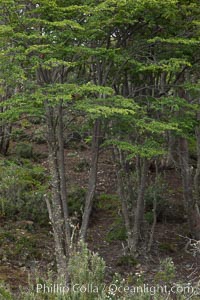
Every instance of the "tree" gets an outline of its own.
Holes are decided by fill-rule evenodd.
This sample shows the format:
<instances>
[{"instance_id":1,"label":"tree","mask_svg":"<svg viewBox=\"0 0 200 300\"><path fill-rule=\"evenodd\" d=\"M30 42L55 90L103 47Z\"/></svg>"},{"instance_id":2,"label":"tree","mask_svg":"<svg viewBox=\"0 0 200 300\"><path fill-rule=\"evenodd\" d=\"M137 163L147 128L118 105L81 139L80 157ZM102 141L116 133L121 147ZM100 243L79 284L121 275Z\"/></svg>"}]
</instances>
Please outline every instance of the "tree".
<instances>
[{"instance_id":1,"label":"tree","mask_svg":"<svg viewBox=\"0 0 200 300\"><path fill-rule=\"evenodd\" d=\"M102 1L79 1L45 0L39 1L1 1L1 30L0 43L2 51L0 58L2 65L2 85L5 91L9 86L9 94L4 93L0 107L7 108L1 114L2 126L16 120L23 116L37 115L45 120L49 159L49 169L51 176L50 195L46 199L49 215L53 228L58 274L67 280L67 265L71 250L73 235L71 231L71 223L68 210L64 145L63 141L64 117L72 113L88 115L93 122L91 167L85 205L79 237L85 241L96 187L100 141L103 125L107 128L105 136L112 146L124 219L128 235L128 243L131 252L136 253L141 240L145 238L144 225L145 202L144 195L148 180L148 166L154 161L166 156L167 149L172 148L168 141L168 137L176 140L179 135L180 155L180 166L183 178L185 197L189 209L188 218L192 222L195 202L195 214L197 210L199 170L199 128L195 118L198 107L186 93L186 82L197 83L195 68L199 61L198 52L199 41L198 37L199 13L198 1L192 0L189 5L187 0L121 1L110 0ZM196 130L198 160L195 178L195 196L192 195L192 178L188 171L189 163L186 136L190 130L194 133L194 126ZM10 78L6 69L8 64L14 72ZM180 116L182 112L187 121L186 127L182 122ZM190 230L194 231L193 224Z\"/></svg>"}]
</instances>

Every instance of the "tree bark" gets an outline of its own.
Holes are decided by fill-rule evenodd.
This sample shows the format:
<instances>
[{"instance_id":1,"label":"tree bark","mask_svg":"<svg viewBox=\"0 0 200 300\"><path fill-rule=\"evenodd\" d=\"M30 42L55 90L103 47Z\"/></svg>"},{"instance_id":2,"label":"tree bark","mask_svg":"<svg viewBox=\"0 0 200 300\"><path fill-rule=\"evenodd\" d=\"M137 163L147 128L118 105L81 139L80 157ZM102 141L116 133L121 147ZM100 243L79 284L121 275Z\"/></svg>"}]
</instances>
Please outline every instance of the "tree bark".
<instances>
[{"instance_id":1,"label":"tree bark","mask_svg":"<svg viewBox=\"0 0 200 300\"><path fill-rule=\"evenodd\" d=\"M131 249L134 254L137 250L139 241L141 237L142 233L142 228L144 217L144 197L146 185L147 174L148 168L148 164L146 158L142 159L142 168L141 172L140 181L138 189L138 195L136 208L134 220L133 234L134 240L133 248Z\"/></svg>"},{"instance_id":2,"label":"tree bark","mask_svg":"<svg viewBox=\"0 0 200 300\"><path fill-rule=\"evenodd\" d=\"M8 151L10 142L10 137L12 129L12 126L10 125L5 125L5 127L4 125L2 129L1 127L0 133L1 137L0 142L0 153L4 155L6 155Z\"/></svg>"},{"instance_id":3,"label":"tree bark","mask_svg":"<svg viewBox=\"0 0 200 300\"><path fill-rule=\"evenodd\" d=\"M200 238L200 216L198 206L195 198L193 192L193 184L192 173L192 169L189 164L189 156L188 143L186 139L187 138L180 137L179 140L179 156L181 172L183 188L184 201L184 205L187 213L187 217L190 231L193 238L199 240Z\"/></svg>"},{"instance_id":4,"label":"tree bark","mask_svg":"<svg viewBox=\"0 0 200 300\"><path fill-rule=\"evenodd\" d=\"M85 240L89 223L89 219L91 214L94 197L95 190L96 188L97 177L98 165L99 149L99 145L101 126L100 121L101 120L97 119L94 124L93 130L92 149L92 154L91 165L89 175L89 181L88 188L86 196L84 211L82 218L82 222L80 232L80 239Z\"/></svg>"},{"instance_id":5,"label":"tree bark","mask_svg":"<svg viewBox=\"0 0 200 300\"><path fill-rule=\"evenodd\" d=\"M7 154L10 142L10 138L12 130L12 128L11 124L5 124L1 126L0 127L0 153L4 155L5 156ZM1 112L5 111L4 110L4 108L1 108Z\"/></svg>"},{"instance_id":6,"label":"tree bark","mask_svg":"<svg viewBox=\"0 0 200 300\"><path fill-rule=\"evenodd\" d=\"M58 126L57 130L58 142L58 163L60 182L60 191L62 206L63 215L64 219L65 227L65 238L66 244L65 248L67 257L69 255L68 251L69 251L71 244L71 232L69 215L67 203L67 196L66 175L65 163L64 152L64 147L63 126L63 110L62 101L61 101L58 107Z\"/></svg>"},{"instance_id":7,"label":"tree bark","mask_svg":"<svg viewBox=\"0 0 200 300\"><path fill-rule=\"evenodd\" d=\"M51 205L47 206L48 208L49 216L52 222L53 229L53 233L55 244L55 249L58 277L68 282L67 263L68 257L66 257L66 253L68 252L66 248L66 236L64 228L65 228L65 221L63 215L63 211L61 195L61 190L59 169L58 156L58 145L56 133L57 121L55 117L55 108L50 107L47 100L45 104L45 108L47 123L47 137L49 157L48 157L51 179L51 186L52 196Z\"/></svg>"},{"instance_id":8,"label":"tree bark","mask_svg":"<svg viewBox=\"0 0 200 300\"><path fill-rule=\"evenodd\" d=\"M133 218L134 199L133 189L132 187L133 183L131 182L130 175L131 175L128 167L127 166L124 156L124 153L120 150L114 149L115 163L116 161L117 169L118 193L121 201L122 213L124 219L125 227L127 232L127 236L128 248L130 252L133 247L134 242L133 231ZM117 163L117 151L119 156L118 161ZM130 206L132 206L131 208L130 210Z\"/></svg>"},{"instance_id":9,"label":"tree bark","mask_svg":"<svg viewBox=\"0 0 200 300\"><path fill-rule=\"evenodd\" d=\"M194 177L194 181L195 197L196 203L198 206L199 208L200 202L200 112L198 112L197 115L197 120L199 124L196 127L195 133L196 137L196 141L197 159L196 172ZM199 103L200 105L200 101L199 99Z\"/></svg>"}]
</instances>

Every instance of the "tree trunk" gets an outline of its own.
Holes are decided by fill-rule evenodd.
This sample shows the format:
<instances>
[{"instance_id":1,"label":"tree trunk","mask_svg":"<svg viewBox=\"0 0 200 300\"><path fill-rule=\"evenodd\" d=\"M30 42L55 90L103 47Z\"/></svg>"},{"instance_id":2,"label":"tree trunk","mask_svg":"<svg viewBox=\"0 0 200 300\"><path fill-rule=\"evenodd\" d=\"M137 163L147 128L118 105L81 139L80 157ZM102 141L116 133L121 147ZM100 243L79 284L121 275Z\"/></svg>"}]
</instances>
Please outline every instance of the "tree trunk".
<instances>
[{"instance_id":1,"label":"tree trunk","mask_svg":"<svg viewBox=\"0 0 200 300\"><path fill-rule=\"evenodd\" d=\"M92 208L96 186L97 178L98 164L99 150L100 130L100 121L98 118L95 122L93 130L92 151L91 168L90 166L89 181L88 188L85 203L84 212L82 218L82 222L80 232L80 239L85 240L89 223L89 219L92 209Z\"/></svg>"},{"instance_id":2,"label":"tree trunk","mask_svg":"<svg viewBox=\"0 0 200 300\"><path fill-rule=\"evenodd\" d=\"M195 132L196 136L196 141L197 147L196 145L197 151L197 161L196 172L194 177L194 181L195 197L196 203L199 207L200 203L200 125L197 125L196 128ZM198 112L197 116L197 120L200 124L200 112ZM200 100L199 101L200 103Z\"/></svg>"},{"instance_id":3,"label":"tree trunk","mask_svg":"<svg viewBox=\"0 0 200 300\"><path fill-rule=\"evenodd\" d=\"M66 248L67 241L66 243L65 225L65 221L63 215L63 211L61 195L61 190L59 169L58 156L58 146L56 133L57 121L55 118L55 109L49 106L48 102L45 103L45 108L47 123L47 136L49 156L48 158L51 178L51 186L52 196L51 205L46 206L48 207L49 216L52 222L53 229L53 233L55 244L55 251L58 275L60 279L68 280L67 263L68 257L65 256L68 252Z\"/></svg>"},{"instance_id":4,"label":"tree trunk","mask_svg":"<svg viewBox=\"0 0 200 300\"><path fill-rule=\"evenodd\" d=\"M121 168L118 168L116 173L117 173L118 192L119 193L120 201L121 201L122 213L124 220L126 230L127 234L128 249L130 250L133 248L134 240L133 235L131 218L130 218L128 205L127 200L127 196L124 189L123 175L122 172L124 171L119 169Z\"/></svg>"},{"instance_id":5,"label":"tree trunk","mask_svg":"<svg viewBox=\"0 0 200 300\"><path fill-rule=\"evenodd\" d=\"M146 186L147 170L148 164L146 159L138 159L143 162L142 167L141 164L137 164L138 172L138 192L136 198L133 192L133 188L131 187L130 176L128 168L127 168L125 160L121 151L114 148L113 153L114 160L116 165L116 170L118 187L118 191L121 202L122 212L127 233L127 237L128 247L130 253L135 255L136 250L137 252L138 243L142 233L141 229L143 224L144 210L144 195ZM132 212L135 214L133 218ZM132 181L132 185L134 184Z\"/></svg>"},{"instance_id":6,"label":"tree trunk","mask_svg":"<svg viewBox=\"0 0 200 300\"><path fill-rule=\"evenodd\" d=\"M197 205L196 200L193 194L193 184L192 173L192 169L189 164L189 156L188 143L186 139L186 138L181 137L180 139L179 137L179 156L181 172L183 188L184 202L185 210L186 208L188 222L191 234L193 238L199 240L200 238L200 217L199 210Z\"/></svg>"},{"instance_id":7,"label":"tree trunk","mask_svg":"<svg viewBox=\"0 0 200 300\"><path fill-rule=\"evenodd\" d=\"M146 158L142 159L142 166L140 178L140 181L138 189L138 194L137 203L134 220L134 224L133 231L134 241L133 248L131 249L134 254L137 250L139 241L141 237L142 233L142 228L144 217L144 197L146 185L147 174L148 168L148 164Z\"/></svg>"},{"instance_id":8,"label":"tree trunk","mask_svg":"<svg viewBox=\"0 0 200 300\"><path fill-rule=\"evenodd\" d=\"M58 142L58 160L60 179L60 192L61 196L62 208L65 226L65 233L66 239L65 237L66 243L66 255L68 255L67 251L69 251L71 244L71 232L69 216L68 208L67 203L67 197L66 176L65 164L64 153L64 147L63 126L63 112L62 101L61 101L58 107L58 126L57 130Z\"/></svg>"},{"instance_id":9,"label":"tree trunk","mask_svg":"<svg viewBox=\"0 0 200 300\"><path fill-rule=\"evenodd\" d=\"M176 168L178 163L178 154L177 149L178 145L178 141L177 137L173 136L172 132L170 131L167 132L168 142L168 153L166 161L166 166L169 168Z\"/></svg>"},{"instance_id":10,"label":"tree trunk","mask_svg":"<svg viewBox=\"0 0 200 300\"><path fill-rule=\"evenodd\" d=\"M158 179L159 172L158 169L158 164L156 159L155 164L156 168L155 183L155 187L153 197L153 211L152 209L153 215L153 222L151 227L149 239L147 247L147 252L150 252L153 244L155 229L157 222L157 197L156 188L158 185L159 184Z\"/></svg>"},{"instance_id":11,"label":"tree trunk","mask_svg":"<svg viewBox=\"0 0 200 300\"><path fill-rule=\"evenodd\" d=\"M2 125L0 128L0 153L4 155L6 155L7 154L10 142L10 138L12 129L12 126L9 124L5 125Z\"/></svg>"}]
</instances>

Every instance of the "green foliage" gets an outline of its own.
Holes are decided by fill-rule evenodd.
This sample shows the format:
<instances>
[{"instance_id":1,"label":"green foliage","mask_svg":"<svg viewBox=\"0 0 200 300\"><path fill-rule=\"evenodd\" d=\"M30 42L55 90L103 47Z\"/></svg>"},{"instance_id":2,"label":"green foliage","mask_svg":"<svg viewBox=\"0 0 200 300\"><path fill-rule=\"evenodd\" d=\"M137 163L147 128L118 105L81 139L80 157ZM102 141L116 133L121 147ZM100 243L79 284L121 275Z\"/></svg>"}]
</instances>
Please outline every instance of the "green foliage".
<instances>
[{"instance_id":1,"label":"green foliage","mask_svg":"<svg viewBox=\"0 0 200 300\"><path fill-rule=\"evenodd\" d=\"M29 163L23 165L19 165L11 161L7 160L0 162L0 175L1 185L0 189L1 205L1 213L12 218L21 219L29 219L34 221L40 224L47 224L48 216L46 208L46 204L44 200L44 195L47 190L46 182L47 178L45 171L41 166L36 166Z\"/></svg>"},{"instance_id":2,"label":"green foliage","mask_svg":"<svg viewBox=\"0 0 200 300\"><path fill-rule=\"evenodd\" d=\"M167 183L160 177L158 177L156 181L156 182L149 184L145 192L145 205L146 209L145 218L148 222L148 223L152 224L153 220L153 211L152 213L153 208L153 204L156 199L156 212L157 218L162 218L165 214L166 208L168 207L168 203L166 199L167 199L168 189Z\"/></svg>"},{"instance_id":3,"label":"green foliage","mask_svg":"<svg viewBox=\"0 0 200 300\"><path fill-rule=\"evenodd\" d=\"M21 143L23 142L17 144L15 149L17 157L25 159L28 159L33 158L33 146L29 143L23 143L25 142Z\"/></svg>"},{"instance_id":4,"label":"green foliage","mask_svg":"<svg viewBox=\"0 0 200 300\"><path fill-rule=\"evenodd\" d=\"M14 235L15 234L9 231L6 231L2 229L0 232L0 246L2 247L8 242L16 242L16 236Z\"/></svg>"},{"instance_id":5,"label":"green foliage","mask_svg":"<svg viewBox=\"0 0 200 300\"><path fill-rule=\"evenodd\" d=\"M133 256L127 255L123 255L125 256L120 257L117 262L117 265L120 266L134 267L135 266L139 263L138 262Z\"/></svg>"},{"instance_id":6,"label":"green foliage","mask_svg":"<svg viewBox=\"0 0 200 300\"><path fill-rule=\"evenodd\" d=\"M158 278L151 284L145 284L144 280L139 277L138 273L130 274L131 277L137 277L136 281L134 285L117 273L114 274L111 282L105 282L104 276L105 270L105 263L99 256L99 255L88 250L85 244L80 243L78 249L72 253L72 256L69 262L69 269L71 273L71 277L72 281L70 286L73 287L74 283L82 287L87 287L89 283L99 287L98 293L74 291L71 289L67 292L63 294L59 293L36 292L36 285L41 284L50 287L54 284L61 284L55 281L51 273L49 273L47 278L41 278L36 273L36 278L34 278L35 284L30 283L28 290L21 288L18 294L14 295L10 291L9 287L2 282L0 288L0 295L5 297L2 299L9 300L69 300L115 300L115 299L122 300L126 299L129 300L148 300L152 299L159 300L163 300L167 298L171 300L176 296L176 299L181 300L185 300L192 296L192 299L197 300L199 295L193 295L188 292L186 294L176 293L178 294L170 293L166 293L162 292L161 285L170 287L171 282L174 278L175 271L172 260L168 258L161 263L161 270L158 274ZM178 284L172 283L181 289L186 285L182 284ZM144 292L142 293L144 286L146 287ZM198 292L198 285L197 287L196 286ZM187 288L184 290L188 291Z\"/></svg>"},{"instance_id":7,"label":"green foliage","mask_svg":"<svg viewBox=\"0 0 200 300\"><path fill-rule=\"evenodd\" d=\"M71 215L78 214L78 216L80 216L84 206L85 201L86 191L84 188L76 187L71 187L68 194L68 200L69 214Z\"/></svg>"},{"instance_id":8,"label":"green foliage","mask_svg":"<svg viewBox=\"0 0 200 300\"><path fill-rule=\"evenodd\" d=\"M156 274L154 278L156 282L163 282L167 284L172 283L175 277L175 267L172 258L169 257L162 261L161 262L160 267L160 271Z\"/></svg>"},{"instance_id":9,"label":"green foliage","mask_svg":"<svg viewBox=\"0 0 200 300\"><path fill-rule=\"evenodd\" d=\"M0 295L3 300L14 300L14 299L10 291L8 286L5 284L3 283L5 282L0 282Z\"/></svg>"},{"instance_id":10,"label":"green foliage","mask_svg":"<svg viewBox=\"0 0 200 300\"><path fill-rule=\"evenodd\" d=\"M149 223L147 224L151 224L149 225L153 224L154 218L153 212L146 212L144 216L146 221Z\"/></svg>"},{"instance_id":11,"label":"green foliage","mask_svg":"<svg viewBox=\"0 0 200 300\"><path fill-rule=\"evenodd\" d=\"M71 281L78 284L90 284L92 283L98 285L102 284L104 279L105 267L105 263L103 259L96 253L94 253L89 250L88 251L87 245L80 241L77 251L74 252L70 258L69 265L69 270L71 278Z\"/></svg>"},{"instance_id":12,"label":"green foliage","mask_svg":"<svg viewBox=\"0 0 200 300\"><path fill-rule=\"evenodd\" d=\"M103 193L99 195L97 205L98 208L108 210L114 213L115 213L115 210L120 208L120 203L119 199L117 195L109 194L108 194Z\"/></svg>"},{"instance_id":13,"label":"green foliage","mask_svg":"<svg viewBox=\"0 0 200 300\"><path fill-rule=\"evenodd\" d=\"M23 128L14 128L12 131L12 136L11 136L13 141L18 142L23 141L28 139L29 137Z\"/></svg>"},{"instance_id":14,"label":"green foliage","mask_svg":"<svg viewBox=\"0 0 200 300\"><path fill-rule=\"evenodd\" d=\"M166 252L169 253L173 253L177 251L176 245L172 244L174 243L168 242L164 242L159 244L159 249L166 253Z\"/></svg>"},{"instance_id":15,"label":"green foliage","mask_svg":"<svg viewBox=\"0 0 200 300\"><path fill-rule=\"evenodd\" d=\"M31 141L37 144L45 144L46 142L46 140L44 132L45 132L43 127L42 126L41 124L40 127L35 130L33 134L32 140Z\"/></svg>"},{"instance_id":16,"label":"green foliage","mask_svg":"<svg viewBox=\"0 0 200 300\"><path fill-rule=\"evenodd\" d=\"M89 170L89 164L87 160L85 159L83 159L79 162L78 163L74 168L75 171L78 172L83 172Z\"/></svg>"},{"instance_id":17,"label":"green foliage","mask_svg":"<svg viewBox=\"0 0 200 300\"><path fill-rule=\"evenodd\" d=\"M108 233L107 232L106 241L108 242L117 241L115 240L125 241L127 238L127 233L125 227L121 218L119 219L117 219L112 225L112 227Z\"/></svg>"},{"instance_id":18,"label":"green foliage","mask_svg":"<svg viewBox=\"0 0 200 300\"><path fill-rule=\"evenodd\" d=\"M109 145L115 145L125 156L128 162L139 156L148 160L166 155L166 139L167 133L186 137L193 136L196 124L196 114L199 108L196 102L199 98L197 81L199 77L199 19L200 13L198 0L187 1L167 0L144 0L68 1L58 0L26 1L0 0L0 62L1 66L0 81L1 103L0 126L17 121L23 116L45 119L45 108L52 109L53 115L61 101L68 115L86 115L90 118L99 118L106 123L106 135ZM41 174L38 167L22 166L9 162L7 166L1 165L0 176L1 182L0 193L3 213L10 216L14 214L42 222L43 216L44 194L48 190L42 178L38 178L36 174ZM152 203L156 196L158 214L164 210L166 204L161 195L163 190L155 185L148 188L145 197L147 210L146 219L152 223ZM69 199L70 213L80 212L83 205L85 194L79 191L71 192ZM19 144L15 150L20 158L32 158L31 145ZM32 299L49 296L25 295L21 298ZM118 239L125 236L118 228L114 235ZM76 256L79 263L85 262L88 268L88 260ZM107 295L103 297L115 299L125 295ZM18 141L24 134L19 132L15 134ZM84 250L84 258L91 254ZM55 125L58 120L55 113ZM167 271L170 266L163 266ZM84 275L89 273L84 269ZM52 299L59 297L52 295ZM77 265L76 275L79 269ZM77 295L78 299L83 296Z\"/></svg>"},{"instance_id":19,"label":"green foliage","mask_svg":"<svg viewBox=\"0 0 200 300\"><path fill-rule=\"evenodd\" d=\"M38 261L45 259L46 262L51 260L51 254L48 259L44 258L50 253L48 250L44 252L44 246L47 241L48 228L42 229L41 227L38 229L33 222L24 220L25 221L19 221L15 222L11 221L1 228L0 233L0 243L1 249L0 254L0 258L3 264L15 264L19 267L26 266L27 268L30 264L34 264L37 260ZM2 278L4 279L4 270L2 273ZM7 279L6 275L5 279Z\"/></svg>"}]
</instances>

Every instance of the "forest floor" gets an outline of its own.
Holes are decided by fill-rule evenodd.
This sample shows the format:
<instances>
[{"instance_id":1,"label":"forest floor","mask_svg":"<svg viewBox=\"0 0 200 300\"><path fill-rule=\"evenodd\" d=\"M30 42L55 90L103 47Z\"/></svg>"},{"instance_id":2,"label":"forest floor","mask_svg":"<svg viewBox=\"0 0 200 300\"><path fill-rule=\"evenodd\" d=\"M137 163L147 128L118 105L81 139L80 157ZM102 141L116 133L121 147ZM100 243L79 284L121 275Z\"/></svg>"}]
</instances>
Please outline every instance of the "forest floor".
<instances>
[{"instance_id":1,"label":"forest floor","mask_svg":"<svg viewBox=\"0 0 200 300\"><path fill-rule=\"evenodd\" d=\"M111 280L114 273L120 273L123 278L132 277L134 278L135 274L142 274L146 282L152 282L159 271L161 261L167 257L171 257L174 263L176 270L176 276L175 281L189 282L191 283L199 281L200 267L200 261L199 256L193 255L191 246L186 247L188 241L187 237L188 233L187 225L184 220L181 189L181 181L175 170L167 170L161 175L166 179L168 186L168 190L166 194L168 198L168 205L166 208L166 215L162 216L162 220L159 220L156 226L152 250L147 256L142 250L139 256L133 260L124 260L126 242L121 233L120 239L113 238L112 233L116 231L116 228L120 229L122 219L119 198L118 200L116 181L114 168L109 151L101 153L100 158L98 175L97 194L95 207L91 217L88 233L88 244L90 249L100 254L104 259L106 263L106 274L107 280ZM21 286L27 286L29 280L33 279L36 271L40 274L45 274L48 269L54 268L53 247L53 241L49 225L42 227L34 226L30 220L12 221L2 216L0 218L0 279L9 284L15 291ZM78 186L82 188L87 187L89 169L87 164L90 159L90 152L86 149L66 149L67 181L69 186ZM42 153L46 151L46 145L37 145L36 151ZM44 159L40 162L47 167L47 160Z\"/></svg>"}]
</instances>

